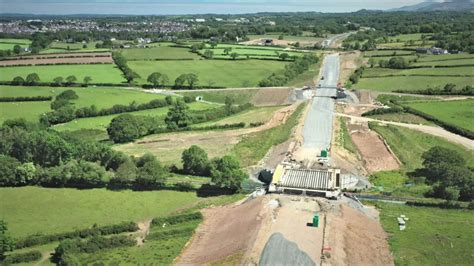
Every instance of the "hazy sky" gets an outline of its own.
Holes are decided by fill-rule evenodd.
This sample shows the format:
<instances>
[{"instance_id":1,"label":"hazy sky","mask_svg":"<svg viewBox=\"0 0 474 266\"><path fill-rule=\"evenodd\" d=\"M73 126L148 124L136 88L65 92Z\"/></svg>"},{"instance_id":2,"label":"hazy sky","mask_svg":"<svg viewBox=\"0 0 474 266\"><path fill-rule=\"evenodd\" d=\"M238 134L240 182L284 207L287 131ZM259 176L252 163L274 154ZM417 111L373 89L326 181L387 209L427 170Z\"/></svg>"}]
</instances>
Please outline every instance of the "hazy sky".
<instances>
[{"instance_id":1,"label":"hazy sky","mask_svg":"<svg viewBox=\"0 0 474 266\"><path fill-rule=\"evenodd\" d=\"M423 0L252 0L164 0L139 0L135 1L131 0L0 0L0 13L7 13L53 14L155 14L159 15L166 14L191 14L214 13L226 14L243 13L290 11L346 12L364 9L386 9L423 2Z\"/></svg>"}]
</instances>

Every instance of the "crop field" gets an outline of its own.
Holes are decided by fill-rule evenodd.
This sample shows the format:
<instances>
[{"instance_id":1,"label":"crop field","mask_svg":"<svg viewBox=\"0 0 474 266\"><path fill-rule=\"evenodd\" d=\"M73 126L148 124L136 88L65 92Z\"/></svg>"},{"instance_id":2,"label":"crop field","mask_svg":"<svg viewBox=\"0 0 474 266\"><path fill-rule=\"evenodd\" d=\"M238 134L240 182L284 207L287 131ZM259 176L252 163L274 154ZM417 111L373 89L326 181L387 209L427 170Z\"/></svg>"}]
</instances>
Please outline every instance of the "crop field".
<instances>
[{"instance_id":1,"label":"crop field","mask_svg":"<svg viewBox=\"0 0 474 266\"><path fill-rule=\"evenodd\" d=\"M0 38L0 50L13 50L13 48L15 45L19 45L23 48L24 48L28 47L31 43L31 40L27 39L16 39Z\"/></svg>"},{"instance_id":2,"label":"crop field","mask_svg":"<svg viewBox=\"0 0 474 266\"><path fill-rule=\"evenodd\" d=\"M403 164L405 169L410 171L422 167L422 154L435 146L439 146L458 151L467 161L467 165L474 166L474 157L472 156L472 152L461 146L440 138L413 130L405 128L390 125L384 126L378 125L374 124L371 124L371 128L381 135L388 143L393 151Z\"/></svg>"},{"instance_id":3,"label":"crop field","mask_svg":"<svg viewBox=\"0 0 474 266\"><path fill-rule=\"evenodd\" d=\"M436 101L426 102L410 103L406 103L403 105L411 107L426 114L433 116L444 122L455 125L460 127L474 132L474 99L469 100L455 101Z\"/></svg>"},{"instance_id":4,"label":"crop field","mask_svg":"<svg viewBox=\"0 0 474 266\"><path fill-rule=\"evenodd\" d=\"M35 86L31 87L23 86L0 86L0 97L21 97L44 96L54 96L66 90L74 90L79 97L79 99L73 101L76 108L84 107L94 105L99 109L111 107L116 104L122 104L127 105L132 102L143 103L148 102L154 99L163 99L165 96L158 94L154 94L138 91L119 88L112 88L94 87L83 88L45 87L41 87ZM51 111L50 106L50 102L4 102L0 103L1 108L0 117L0 123L7 119L18 118L24 118L28 121L36 122L41 114L47 112Z\"/></svg>"},{"instance_id":5,"label":"crop field","mask_svg":"<svg viewBox=\"0 0 474 266\"><path fill-rule=\"evenodd\" d=\"M357 89L366 89L370 90L388 92L396 90L413 90L426 89L428 86L432 88L443 88L447 83L451 83L456 84L457 88L461 88L468 85L473 85L473 77L457 77L435 76L436 77L428 76L397 76L395 77L361 78L357 84L356 83L353 87Z\"/></svg>"},{"instance_id":6,"label":"crop field","mask_svg":"<svg viewBox=\"0 0 474 266\"><path fill-rule=\"evenodd\" d=\"M49 234L88 228L95 224L100 225L119 223L125 221L138 221L155 217L167 215L179 209L190 208L199 200L194 192L157 191L151 192L136 192L128 190L118 191L111 191L103 189L93 189L87 190L29 187L19 188L0 188L0 198L9 200L0 202L0 219L5 220L13 237L22 237L36 233Z\"/></svg>"},{"instance_id":7,"label":"crop field","mask_svg":"<svg viewBox=\"0 0 474 266\"><path fill-rule=\"evenodd\" d=\"M472 258L472 244L474 241L474 212L467 210L451 210L435 208L419 207L413 207L399 204L381 203L375 205L380 211L380 219L383 227L389 234L389 244L395 260L395 265L469 265ZM399 231L397 219L402 214L409 218L405 231Z\"/></svg>"},{"instance_id":8,"label":"crop field","mask_svg":"<svg viewBox=\"0 0 474 266\"><path fill-rule=\"evenodd\" d=\"M185 92L181 92L177 91L178 94L185 96L189 96L195 98L202 95L204 101L214 102L223 104L228 96L233 99L235 104L244 104L250 102L260 89L248 89L246 90L228 90L222 91L224 90L214 91L199 91L193 92L189 91Z\"/></svg>"},{"instance_id":9,"label":"crop field","mask_svg":"<svg viewBox=\"0 0 474 266\"><path fill-rule=\"evenodd\" d=\"M287 63L279 61L247 60L242 61L224 60L193 60L191 61L186 60L182 61L129 61L128 66L141 76L140 83L146 83L146 78L153 72L159 72L167 75L172 83L179 75L187 73L195 73L199 79L198 85L203 86L238 87L244 87L257 86L258 82L275 72L282 71Z\"/></svg>"},{"instance_id":10,"label":"crop field","mask_svg":"<svg viewBox=\"0 0 474 266\"><path fill-rule=\"evenodd\" d=\"M201 59L201 57L194 53L190 52L190 50L186 48L180 48L165 46L156 46L158 47L146 48L140 48L122 49L121 51L123 55L126 59L130 61L135 60L155 60L159 59L163 60L184 59Z\"/></svg>"},{"instance_id":11,"label":"crop field","mask_svg":"<svg viewBox=\"0 0 474 266\"><path fill-rule=\"evenodd\" d=\"M105 130L110 123L112 119L121 114L113 114L115 115L102 116L76 119L66 123L54 126L55 129L59 131L73 131L81 129L90 129ZM129 112L129 114L136 115L140 115L154 117L163 118L163 125L164 123L164 119L169 109L168 107L161 108L151 109L133 112ZM211 109L215 107L214 105L210 104L196 102L189 104L190 110L202 110Z\"/></svg>"},{"instance_id":12,"label":"crop field","mask_svg":"<svg viewBox=\"0 0 474 266\"><path fill-rule=\"evenodd\" d=\"M0 67L0 77L1 81L11 81L14 77L19 76L26 78L27 75L33 73L37 73L40 78L40 81L45 82L52 82L55 77L61 76L65 78L70 75L75 75L79 83L82 83L84 77L89 76L92 78L92 83L120 83L125 81L120 70L112 64L96 64L92 65L59 65L37 66L26 66L4 67Z\"/></svg>"}]
</instances>

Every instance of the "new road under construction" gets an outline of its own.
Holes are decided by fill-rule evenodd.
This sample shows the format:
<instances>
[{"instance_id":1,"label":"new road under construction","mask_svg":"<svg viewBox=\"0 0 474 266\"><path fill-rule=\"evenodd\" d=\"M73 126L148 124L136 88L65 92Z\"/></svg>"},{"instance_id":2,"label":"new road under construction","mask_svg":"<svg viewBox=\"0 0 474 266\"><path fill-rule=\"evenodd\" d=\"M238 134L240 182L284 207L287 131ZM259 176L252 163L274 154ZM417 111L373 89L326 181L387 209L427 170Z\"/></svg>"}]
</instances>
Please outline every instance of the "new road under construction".
<instances>
[{"instance_id":1,"label":"new road under construction","mask_svg":"<svg viewBox=\"0 0 474 266\"><path fill-rule=\"evenodd\" d=\"M297 149L289 153L287 157L274 171L268 191L272 192L292 194L301 194L311 196L321 196L329 198L339 198L342 189L352 187L357 183L357 179L349 175L341 175L341 170L332 166L330 155L330 150L333 130L335 102L341 92L338 85L340 63L338 54L332 54L325 57L320 77L319 84L311 91L313 92L310 106L304 121L304 126L302 132L302 143L299 144Z\"/></svg>"}]
</instances>

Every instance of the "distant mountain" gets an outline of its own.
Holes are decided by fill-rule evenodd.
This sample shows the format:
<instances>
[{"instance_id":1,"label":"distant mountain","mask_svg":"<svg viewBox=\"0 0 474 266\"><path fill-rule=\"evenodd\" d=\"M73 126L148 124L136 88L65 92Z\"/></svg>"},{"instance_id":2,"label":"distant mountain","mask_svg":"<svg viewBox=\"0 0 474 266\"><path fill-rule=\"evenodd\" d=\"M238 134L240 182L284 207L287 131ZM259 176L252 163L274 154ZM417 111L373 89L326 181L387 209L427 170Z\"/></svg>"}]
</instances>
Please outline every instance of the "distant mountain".
<instances>
[{"instance_id":1,"label":"distant mountain","mask_svg":"<svg viewBox=\"0 0 474 266\"><path fill-rule=\"evenodd\" d=\"M435 2L431 1L409 6L404 6L400 8L393 9L387 10L392 12L397 11L422 12L437 11L463 11L474 12L474 2L471 0L450 0L452 1L439 2Z\"/></svg>"}]
</instances>

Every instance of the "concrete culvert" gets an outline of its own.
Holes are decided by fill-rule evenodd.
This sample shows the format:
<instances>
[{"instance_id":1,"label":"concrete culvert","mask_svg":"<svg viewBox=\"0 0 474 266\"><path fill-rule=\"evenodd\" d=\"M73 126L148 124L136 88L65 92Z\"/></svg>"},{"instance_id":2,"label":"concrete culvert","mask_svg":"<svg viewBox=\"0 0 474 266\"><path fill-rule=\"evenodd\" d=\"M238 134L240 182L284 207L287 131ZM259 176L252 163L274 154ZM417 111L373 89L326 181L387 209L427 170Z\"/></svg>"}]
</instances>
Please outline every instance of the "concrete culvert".
<instances>
[{"instance_id":1,"label":"concrete culvert","mask_svg":"<svg viewBox=\"0 0 474 266\"><path fill-rule=\"evenodd\" d=\"M305 265L312 266L317 264L311 260L307 253L302 251L298 248L297 244L288 240L280 233L275 233L270 237L263 250L260 259L259 265L285 265L292 266L294 265L307 266Z\"/></svg>"}]
</instances>

